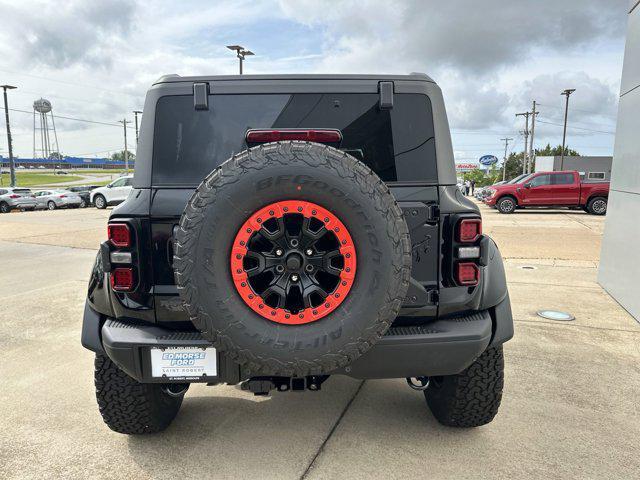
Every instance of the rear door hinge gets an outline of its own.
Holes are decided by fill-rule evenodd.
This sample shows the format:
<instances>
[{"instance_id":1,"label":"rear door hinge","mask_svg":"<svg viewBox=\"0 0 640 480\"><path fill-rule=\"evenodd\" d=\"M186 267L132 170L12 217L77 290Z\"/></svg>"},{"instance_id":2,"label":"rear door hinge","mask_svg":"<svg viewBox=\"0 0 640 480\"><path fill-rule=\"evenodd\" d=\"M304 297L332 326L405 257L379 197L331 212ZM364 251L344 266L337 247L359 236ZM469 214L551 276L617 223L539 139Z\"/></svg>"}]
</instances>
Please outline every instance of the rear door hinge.
<instances>
[{"instance_id":1,"label":"rear door hinge","mask_svg":"<svg viewBox=\"0 0 640 480\"><path fill-rule=\"evenodd\" d=\"M438 305L439 303L439 290L437 289L433 289L428 291L428 299L430 304L433 305Z\"/></svg>"},{"instance_id":2,"label":"rear door hinge","mask_svg":"<svg viewBox=\"0 0 640 480\"><path fill-rule=\"evenodd\" d=\"M379 97L379 109L389 109L393 108L394 98L394 83L390 81L382 81L378 83Z\"/></svg>"},{"instance_id":3,"label":"rear door hinge","mask_svg":"<svg viewBox=\"0 0 640 480\"><path fill-rule=\"evenodd\" d=\"M427 210L427 222L432 223L438 222L440 218L440 213L439 206L436 204L430 204L426 206Z\"/></svg>"},{"instance_id":4,"label":"rear door hinge","mask_svg":"<svg viewBox=\"0 0 640 480\"><path fill-rule=\"evenodd\" d=\"M194 83L193 88L194 106L195 110L208 110L209 87L208 83Z\"/></svg>"}]
</instances>

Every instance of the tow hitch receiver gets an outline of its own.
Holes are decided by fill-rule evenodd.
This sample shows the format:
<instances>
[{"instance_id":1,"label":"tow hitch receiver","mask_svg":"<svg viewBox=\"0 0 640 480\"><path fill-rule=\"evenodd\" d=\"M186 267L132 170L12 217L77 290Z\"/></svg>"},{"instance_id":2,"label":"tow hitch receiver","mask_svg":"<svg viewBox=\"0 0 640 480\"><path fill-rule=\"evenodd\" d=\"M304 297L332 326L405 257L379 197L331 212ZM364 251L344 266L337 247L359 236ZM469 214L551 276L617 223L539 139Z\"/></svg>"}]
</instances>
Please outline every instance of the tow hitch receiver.
<instances>
[{"instance_id":1,"label":"tow hitch receiver","mask_svg":"<svg viewBox=\"0 0 640 480\"><path fill-rule=\"evenodd\" d=\"M267 396L271 390L276 390L281 392L288 391L302 391L306 390L317 391L321 390L321 384L330 376L326 375L317 375L319 376L296 377L254 377L241 383L241 390L249 391L256 395Z\"/></svg>"}]
</instances>

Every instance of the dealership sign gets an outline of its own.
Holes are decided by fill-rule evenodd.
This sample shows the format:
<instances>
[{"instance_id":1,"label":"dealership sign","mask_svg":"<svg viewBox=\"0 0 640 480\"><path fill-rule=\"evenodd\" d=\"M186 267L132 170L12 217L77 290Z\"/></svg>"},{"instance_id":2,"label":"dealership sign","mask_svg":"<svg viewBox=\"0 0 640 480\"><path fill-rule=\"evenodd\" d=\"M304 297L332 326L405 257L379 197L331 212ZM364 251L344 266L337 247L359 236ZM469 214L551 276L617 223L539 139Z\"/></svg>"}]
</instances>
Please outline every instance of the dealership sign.
<instances>
[{"instance_id":1,"label":"dealership sign","mask_svg":"<svg viewBox=\"0 0 640 480\"><path fill-rule=\"evenodd\" d=\"M485 155L481 157L480 156L479 163L485 166L489 166L498 163L498 159L496 156L492 155Z\"/></svg>"},{"instance_id":2,"label":"dealership sign","mask_svg":"<svg viewBox=\"0 0 640 480\"><path fill-rule=\"evenodd\" d=\"M478 164L474 163L456 163L456 171L461 172L471 171L476 169L478 168Z\"/></svg>"}]
</instances>

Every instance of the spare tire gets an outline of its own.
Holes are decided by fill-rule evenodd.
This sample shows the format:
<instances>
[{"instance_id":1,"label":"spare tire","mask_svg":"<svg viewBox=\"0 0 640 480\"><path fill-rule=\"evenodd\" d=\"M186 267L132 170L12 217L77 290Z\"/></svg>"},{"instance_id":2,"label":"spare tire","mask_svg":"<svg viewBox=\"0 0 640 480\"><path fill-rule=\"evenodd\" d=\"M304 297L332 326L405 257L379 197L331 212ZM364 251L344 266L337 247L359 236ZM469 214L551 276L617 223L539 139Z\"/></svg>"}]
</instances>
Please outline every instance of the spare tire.
<instances>
[{"instance_id":1,"label":"spare tire","mask_svg":"<svg viewBox=\"0 0 640 480\"><path fill-rule=\"evenodd\" d=\"M400 209L386 185L366 166L348 154L326 145L304 142L276 142L246 150L228 160L208 175L192 195L181 217L175 240L174 267L176 284L192 322L215 347L240 364L247 375L307 376L331 372L350 363L369 349L386 331L397 315L409 284L411 260L411 247L407 226Z\"/></svg>"}]
</instances>

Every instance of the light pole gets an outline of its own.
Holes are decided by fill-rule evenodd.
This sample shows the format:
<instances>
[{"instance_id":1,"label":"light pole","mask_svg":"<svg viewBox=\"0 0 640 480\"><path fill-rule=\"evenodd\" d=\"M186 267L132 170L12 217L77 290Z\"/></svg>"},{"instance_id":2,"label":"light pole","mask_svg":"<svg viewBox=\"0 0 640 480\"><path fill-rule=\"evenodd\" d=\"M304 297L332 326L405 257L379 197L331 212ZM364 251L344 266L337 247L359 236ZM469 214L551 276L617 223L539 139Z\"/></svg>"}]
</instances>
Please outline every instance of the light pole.
<instances>
[{"instance_id":1,"label":"light pole","mask_svg":"<svg viewBox=\"0 0 640 480\"><path fill-rule=\"evenodd\" d=\"M139 134L138 117L139 113L140 115L144 112L140 111L137 110L133 112L135 116L135 123L136 141L136 145L137 145L139 138Z\"/></svg>"},{"instance_id":2,"label":"light pole","mask_svg":"<svg viewBox=\"0 0 640 480\"><path fill-rule=\"evenodd\" d=\"M11 187L16 187L16 180L14 162L12 147L12 140L10 128L9 112L8 105L7 94L7 90L18 88L10 85L2 85L4 100L6 127L7 136L8 144L9 162L10 172L10 183Z\"/></svg>"},{"instance_id":3,"label":"light pole","mask_svg":"<svg viewBox=\"0 0 640 480\"><path fill-rule=\"evenodd\" d=\"M566 96L565 112L564 119L564 123L563 136L561 156L560 170L563 171L563 165L565 153L565 147L566 135L567 125L568 113L569 97L576 89L566 89L560 94Z\"/></svg>"},{"instance_id":4,"label":"light pole","mask_svg":"<svg viewBox=\"0 0 640 480\"><path fill-rule=\"evenodd\" d=\"M256 55L252 51L248 50L241 46L237 45L231 45L226 47L231 50L236 52L236 55L239 60L239 74L242 75L243 73L243 61L245 58L245 56L251 56Z\"/></svg>"}]
</instances>

